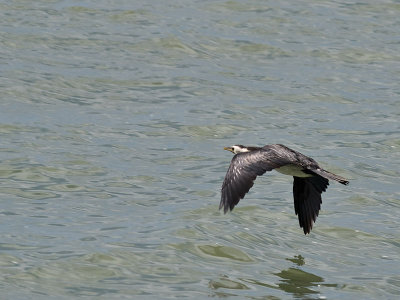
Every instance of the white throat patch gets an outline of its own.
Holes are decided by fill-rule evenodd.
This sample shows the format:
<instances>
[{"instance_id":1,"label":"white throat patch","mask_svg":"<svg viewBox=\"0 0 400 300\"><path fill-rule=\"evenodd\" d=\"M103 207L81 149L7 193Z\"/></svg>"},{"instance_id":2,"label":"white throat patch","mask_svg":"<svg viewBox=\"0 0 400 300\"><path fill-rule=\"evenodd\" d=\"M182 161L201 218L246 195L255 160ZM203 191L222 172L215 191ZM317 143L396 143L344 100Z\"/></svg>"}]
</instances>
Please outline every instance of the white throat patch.
<instances>
[{"instance_id":1,"label":"white throat patch","mask_svg":"<svg viewBox=\"0 0 400 300\"><path fill-rule=\"evenodd\" d=\"M235 154L244 152L248 152L250 151L246 148L242 148L238 146L234 145L233 147L232 145L233 151Z\"/></svg>"}]
</instances>

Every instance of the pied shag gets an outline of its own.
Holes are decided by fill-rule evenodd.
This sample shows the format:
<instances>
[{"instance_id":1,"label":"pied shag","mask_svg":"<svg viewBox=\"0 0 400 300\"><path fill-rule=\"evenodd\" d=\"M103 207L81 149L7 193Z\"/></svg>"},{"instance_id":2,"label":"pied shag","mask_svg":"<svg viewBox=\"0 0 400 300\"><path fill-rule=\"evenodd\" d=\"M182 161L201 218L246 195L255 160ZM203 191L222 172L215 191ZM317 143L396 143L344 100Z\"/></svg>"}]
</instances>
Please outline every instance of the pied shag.
<instances>
[{"instance_id":1,"label":"pied shag","mask_svg":"<svg viewBox=\"0 0 400 300\"><path fill-rule=\"evenodd\" d=\"M225 214L228 210L232 210L251 188L257 176L263 175L267 171L275 170L283 174L293 176L294 180L293 186L294 206L295 212L299 220L299 225L303 228L304 234L310 233L314 222L316 221L322 202L321 195L326 189L329 184L329 179L335 180L342 184L346 185L350 182L342 177L322 169L315 160L285 146L280 144L274 144L261 147L248 147L241 145L237 145L223 148L235 154L232 160L222 185L221 198L219 209L223 208Z\"/></svg>"}]
</instances>

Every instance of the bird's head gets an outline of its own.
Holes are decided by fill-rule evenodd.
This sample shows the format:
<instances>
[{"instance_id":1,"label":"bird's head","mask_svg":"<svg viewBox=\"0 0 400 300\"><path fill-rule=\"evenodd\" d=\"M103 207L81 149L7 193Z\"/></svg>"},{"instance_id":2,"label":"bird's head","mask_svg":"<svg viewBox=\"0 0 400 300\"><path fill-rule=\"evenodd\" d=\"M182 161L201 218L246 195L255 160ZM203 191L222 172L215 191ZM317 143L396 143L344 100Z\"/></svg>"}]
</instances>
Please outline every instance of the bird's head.
<instances>
[{"instance_id":1,"label":"bird's head","mask_svg":"<svg viewBox=\"0 0 400 300\"><path fill-rule=\"evenodd\" d=\"M235 154L241 153L244 152L250 152L253 147L248 147L241 145L234 145L230 147L224 147L224 151L225 150L229 151Z\"/></svg>"}]
</instances>

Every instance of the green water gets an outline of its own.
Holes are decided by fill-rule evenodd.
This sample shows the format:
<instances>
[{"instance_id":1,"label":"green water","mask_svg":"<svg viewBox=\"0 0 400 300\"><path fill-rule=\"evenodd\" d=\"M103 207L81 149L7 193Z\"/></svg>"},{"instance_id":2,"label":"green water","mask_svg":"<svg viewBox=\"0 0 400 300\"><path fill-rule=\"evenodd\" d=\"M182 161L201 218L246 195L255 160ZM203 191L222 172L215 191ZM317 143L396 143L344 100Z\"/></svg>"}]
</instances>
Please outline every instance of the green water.
<instances>
[{"instance_id":1,"label":"green water","mask_svg":"<svg viewBox=\"0 0 400 300\"><path fill-rule=\"evenodd\" d=\"M301 299L396 299L400 293L400 212L399 173L400 147L399 56L398 46L400 5L396 2L275 1L54 1L0 1L0 285L3 299L170 299L174 298ZM282 143L316 159L322 166L351 180L349 187L332 182L323 197L322 209L311 234L305 237L293 212L292 179L276 172L260 177L251 191L232 213L224 215L218 211L221 185L232 156L222 148L238 143L248 145Z\"/></svg>"}]
</instances>

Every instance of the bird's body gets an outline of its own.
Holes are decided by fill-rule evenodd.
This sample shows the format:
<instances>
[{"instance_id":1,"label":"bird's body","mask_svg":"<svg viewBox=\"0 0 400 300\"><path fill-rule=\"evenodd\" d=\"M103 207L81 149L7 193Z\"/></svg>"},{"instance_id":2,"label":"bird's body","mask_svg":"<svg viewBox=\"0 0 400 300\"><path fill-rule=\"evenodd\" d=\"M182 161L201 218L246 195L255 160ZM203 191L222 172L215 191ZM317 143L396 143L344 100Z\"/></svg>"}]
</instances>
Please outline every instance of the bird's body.
<instances>
[{"instance_id":1,"label":"bird's body","mask_svg":"<svg viewBox=\"0 0 400 300\"><path fill-rule=\"evenodd\" d=\"M300 227L302 227L305 234L309 233L319 213L320 207L322 202L320 193L324 192L329 184L329 179L335 180L345 185L349 182L344 178L322 169L315 160L285 146L280 144L274 144L261 147L246 147L242 145L233 145L235 146L223 148L236 154L232 160L226 175L222 186L220 208L224 208L225 213L233 208L245 195L253 185L256 177L262 175L267 171L275 170L283 174L293 176L294 180L293 189L295 213L298 215Z\"/></svg>"}]
</instances>

